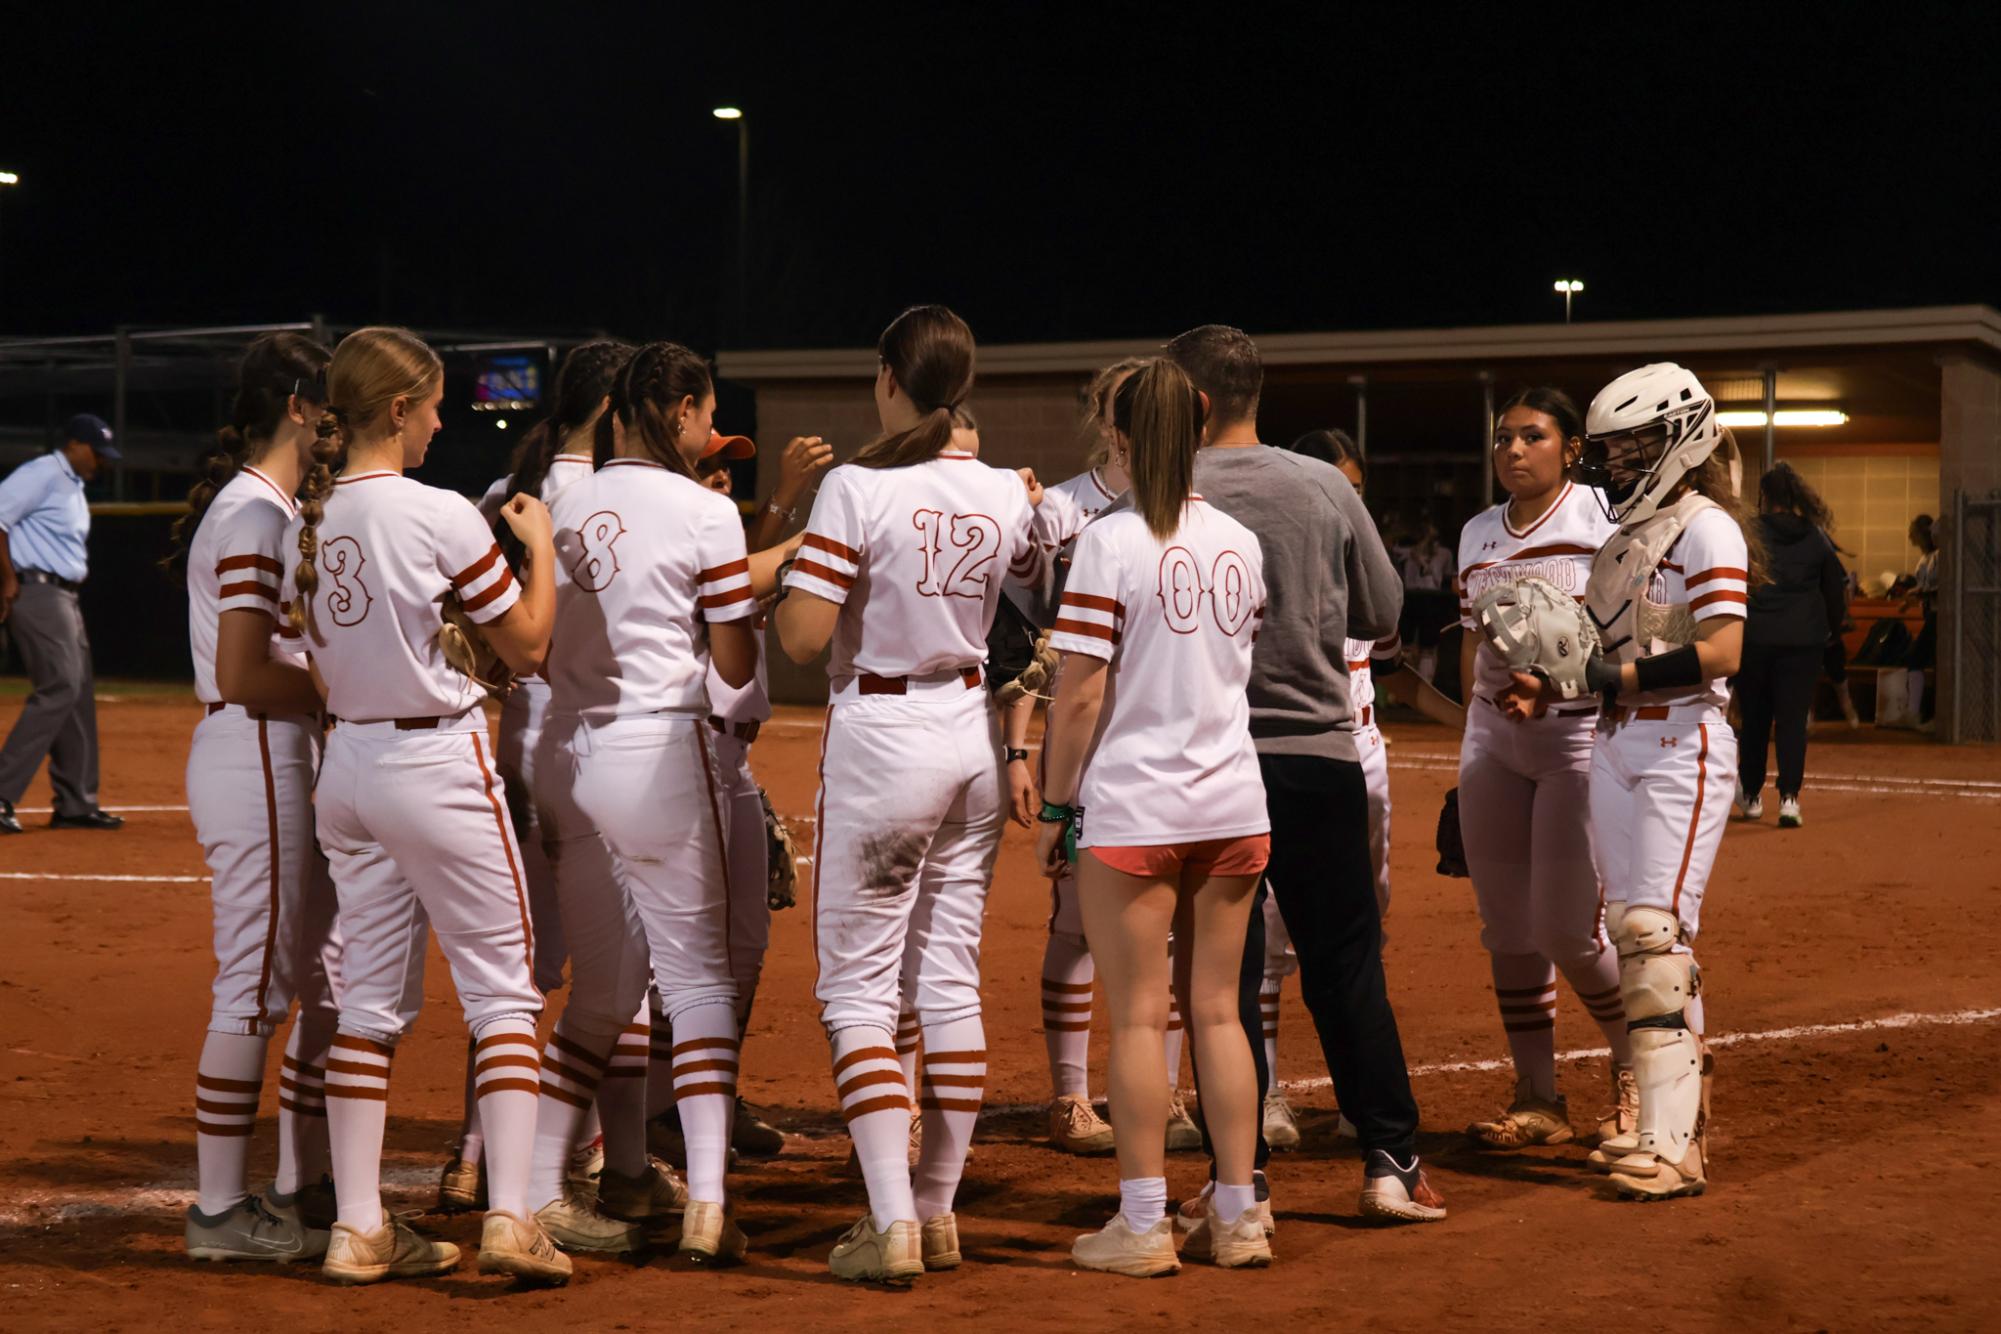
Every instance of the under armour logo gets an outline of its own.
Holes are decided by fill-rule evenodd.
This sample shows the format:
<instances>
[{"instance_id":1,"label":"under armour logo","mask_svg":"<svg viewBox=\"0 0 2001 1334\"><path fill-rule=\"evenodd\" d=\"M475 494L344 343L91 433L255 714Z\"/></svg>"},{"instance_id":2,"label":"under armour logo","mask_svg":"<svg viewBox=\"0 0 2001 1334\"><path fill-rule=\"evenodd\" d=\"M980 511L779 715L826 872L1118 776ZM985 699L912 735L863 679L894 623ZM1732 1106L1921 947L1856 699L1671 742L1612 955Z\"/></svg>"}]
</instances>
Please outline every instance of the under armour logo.
<instances>
[{"instance_id":1,"label":"under armour logo","mask_svg":"<svg viewBox=\"0 0 2001 1334\"><path fill-rule=\"evenodd\" d=\"M1490 551L1498 548L1500 544L1497 540L1489 540L1482 545L1482 551Z\"/></svg>"},{"instance_id":2,"label":"under armour logo","mask_svg":"<svg viewBox=\"0 0 2001 1334\"><path fill-rule=\"evenodd\" d=\"M1663 736L1658 738L1658 743L1661 748L1676 748L1678 745L1678 737L1674 736Z\"/></svg>"}]
</instances>

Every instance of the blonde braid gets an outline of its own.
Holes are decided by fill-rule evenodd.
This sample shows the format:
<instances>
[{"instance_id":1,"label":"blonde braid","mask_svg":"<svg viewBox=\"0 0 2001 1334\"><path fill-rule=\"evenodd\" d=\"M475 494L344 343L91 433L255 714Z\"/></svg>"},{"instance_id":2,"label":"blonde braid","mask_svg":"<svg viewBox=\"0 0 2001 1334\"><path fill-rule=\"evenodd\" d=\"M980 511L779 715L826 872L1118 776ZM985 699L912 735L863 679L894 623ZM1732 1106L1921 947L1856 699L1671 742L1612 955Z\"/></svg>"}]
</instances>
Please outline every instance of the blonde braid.
<instances>
[{"instance_id":1,"label":"blonde braid","mask_svg":"<svg viewBox=\"0 0 2001 1334\"><path fill-rule=\"evenodd\" d=\"M317 552L317 526L323 517L325 498L333 487L333 468L346 446L344 415L339 409L330 407L319 419L311 455L312 463L304 482L300 507L303 523L298 542L300 561L294 576L295 600L289 612L292 629L301 632L311 631L313 642L324 645L325 641L313 622L310 608L312 597L319 584L314 562Z\"/></svg>"}]
</instances>

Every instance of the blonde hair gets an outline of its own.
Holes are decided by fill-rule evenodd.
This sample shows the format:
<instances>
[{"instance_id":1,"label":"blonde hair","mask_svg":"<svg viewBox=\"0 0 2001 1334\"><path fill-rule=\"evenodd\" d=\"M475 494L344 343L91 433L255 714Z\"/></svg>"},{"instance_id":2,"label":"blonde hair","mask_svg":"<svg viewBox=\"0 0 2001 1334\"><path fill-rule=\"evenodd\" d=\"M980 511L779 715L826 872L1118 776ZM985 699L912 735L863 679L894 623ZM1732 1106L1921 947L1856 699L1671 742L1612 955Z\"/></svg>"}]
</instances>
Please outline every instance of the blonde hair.
<instances>
[{"instance_id":1,"label":"blonde hair","mask_svg":"<svg viewBox=\"0 0 2001 1334\"><path fill-rule=\"evenodd\" d=\"M1112 425L1112 396L1125 378L1148 363L1145 357L1129 357L1110 364L1097 371L1080 393L1081 427L1088 437L1086 460L1087 466L1094 469L1101 468L1111 461L1111 448L1104 428Z\"/></svg>"},{"instance_id":2,"label":"blonde hair","mask_svg":"<svg viewBox=\"0 0 2001 1334\"><path fill-rule=\"evenodd\" d=\"M1178 530L1184 507L1193 492L1194 465L1203 423L1202 399L1190 377L1171 359L1157 358L1146 361L1120 385L1112 400L1113 425L1128 438L1130 451L1131 495L1134 506L1156 538L1169 539Z\"/></svg>"},{"instance_id":3,"label":"blonde hair","mask_svg":"<svg viewBox=\"0 0 2001 1334\"><path fill-rule=\"evenodd\" d=\"M334 468L350 445L384 419L397 398L421 400L430 394L442 377L442 363L433 350L408 329L374 325L354 331L339 342L327 370L328 405L318 424L310 468L303 485L300 512L304 522L297 545L301 559L295 575L295 600L289 614L294 630L311 631L315 643L325 643L313 622L309 604L317 586L317 526L323 517L324 501L332 489Z\"/></svg>"}]
</instances>

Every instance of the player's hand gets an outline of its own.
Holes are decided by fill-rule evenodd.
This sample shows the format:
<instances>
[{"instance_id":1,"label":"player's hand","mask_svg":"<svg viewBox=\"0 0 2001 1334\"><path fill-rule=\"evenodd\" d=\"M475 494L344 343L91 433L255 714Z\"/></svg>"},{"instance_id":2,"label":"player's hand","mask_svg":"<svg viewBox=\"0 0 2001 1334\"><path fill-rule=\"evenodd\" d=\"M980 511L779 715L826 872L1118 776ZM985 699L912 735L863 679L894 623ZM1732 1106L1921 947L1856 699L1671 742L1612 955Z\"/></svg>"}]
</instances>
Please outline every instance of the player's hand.
<instances>
[{"instance_id":1,"label":"player's hand","mask_svg":"<svg viewBox=\"0 0 2001 1334\"><path fill-rule=\"evenodd\" d=\"M1039 506L1044 494L1045 488L1039 483L1032 468L1024 467L1017 470L1027 490L1029 499L1032 506Z\"/></svg>"},{"instance_id":2,"label":"player's hand","mask_svg":"<svg viewBox=\"0 0 2001 1334\"><path fill-rule=\"evenodd\" d=\"M1041 822L1036 837L1036 850L1037 862L1045 876L1053 880L1061 877L1069 869L1064 845L1068 824L1059 822Z\"/></svg>"},{"instance_id":3,"label":"player's hand","mask_svg":"<svg viewBox=\"0 0 2001 1334\"><path fill-rule=\"evenodd\" d=\"M1040 804L1039 795L1030 765L1024 760L1010 760L1006 766L1010 794L1009 798L1012 818L1023 828L1031 828Z\"/></svg>"},{"instance_id":4,"label":"player's hand","mask_svg":"<svg viewBox=\"0 0 2001 1334\"><path fill-rule=\"evenodd\" d=\"M774 489L774 498L784 508L791 508L810 480L833 463L834 455L833 447L818 436L792 438L787 444L779 459L779 477Z\"/></svg>"},{"instance_id":5,"label":"player's hand","mask_svg":"<svg viewBox=\"0 0 2001 1334\"><path fill-rule=\"evenodd\" d=\"M514 534L531 550L552 543L552 526L549 511L542 501L524 492L515 494L499 511Z\"/></svg>"},{"instance_id":6,"label":"player's hand","mask_svg":"<svg viewBox=\"0 0 2001 1334\"><path fill-rule=\"evenodd\" d=\"M1517 722L1541 717L1546 713L1552 691L1547 683L1531 673L1518 671L1511 673L1512 683L1496 695L1496 701L1504 715Z\"/></svg>"}]
</instances>

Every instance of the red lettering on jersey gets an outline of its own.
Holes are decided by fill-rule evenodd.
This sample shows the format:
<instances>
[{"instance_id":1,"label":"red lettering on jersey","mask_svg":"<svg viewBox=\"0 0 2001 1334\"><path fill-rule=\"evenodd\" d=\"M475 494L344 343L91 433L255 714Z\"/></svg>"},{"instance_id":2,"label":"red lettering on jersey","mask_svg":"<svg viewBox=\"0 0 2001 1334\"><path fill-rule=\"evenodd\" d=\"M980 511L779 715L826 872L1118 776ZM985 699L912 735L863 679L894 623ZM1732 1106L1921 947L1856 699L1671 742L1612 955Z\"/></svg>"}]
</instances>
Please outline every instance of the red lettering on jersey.
<instances>
[{"instance_id":1,"label":"red lettering on jersey","mask_svg":"<svg viewBox=\"0 0 2001 1334\"><path fill-rule=\"evenodd\" d=\"M954 514L948 518L936 509L923 509L913 512L913 526L920 532L924 562L917 589L923 596L985 599L990 579L987 567L993 564L999 555L1001 530L996 520L984 514ZM944 544L947 538L959 554L947 573L944 568Z\"/></svg>"},{"instance_id":2,"label":"red lettering on jersey","mask_svg":"<svg viewBox=\"0 0 2001 1334\"><path fill-rule=\"evenodd\" d=\"M599 592L606 588L621 568L615 552L615 543L626 531L618 513L607 510L592 514L578 526L577 535L580 551L571 571L574 582L588 591Z\"/></svg>"},{"instance_id":3,"label":"red lettering on jersey","mask_svg":"<svg viewBox=\"0 0 2001 1334\"><path fill-rule=\"evenodd\" d=\"M1169 547L1161 557L1157 590L1165 621L1176 634L1191 634L1201 627L1203 601L1209 604L1210 618L1225 635L1234 637L1250 622L1256 612L1250 595L1251 577L1249 565L1240 554L1227 548L1218 554L1205 581L1198 559L1183 546Z\"/></svg>"},{"instance_id":4,"label":"red lettering on jersey","mask_svg":"<svg viewBox=\"0 0 2001 1334\"><path fill-rule=\"evenodd\" d=\"M318 571L329 579L332 586L325 594L324 602L333 621L338 626L351 627L364 621L372 603L372 597L359 575L367 561L359 544L353 537L339 536L320 544L317 566Z\"/></svg>"}]
</instances>

